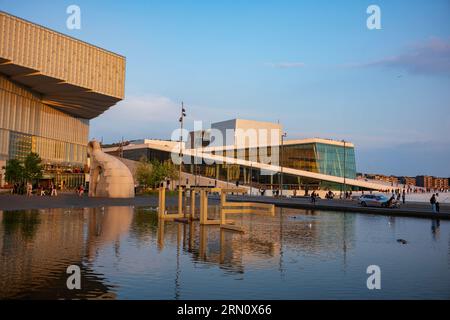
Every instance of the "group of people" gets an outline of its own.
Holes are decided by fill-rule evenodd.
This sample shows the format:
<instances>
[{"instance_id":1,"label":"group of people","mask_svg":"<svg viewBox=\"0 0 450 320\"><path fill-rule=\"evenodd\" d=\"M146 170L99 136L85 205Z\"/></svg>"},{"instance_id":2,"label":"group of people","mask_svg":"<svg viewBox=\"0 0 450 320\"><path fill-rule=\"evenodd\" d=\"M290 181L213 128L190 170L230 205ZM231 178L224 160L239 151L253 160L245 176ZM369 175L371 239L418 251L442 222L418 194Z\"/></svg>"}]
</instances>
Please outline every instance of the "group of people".
<instances>
[{"instance_id":1,"label":"group of people","mask_svg":"<svg viewBox=\"0 0 450 320\"><path fill-rule=\"evenodd\" d=\"M40 196L44 196L48 194L50 194L50 196L57 196L57 190L55 185L53 184L55 183L51 183L48 189L45 188L40 185L38 187L38 193ZM32 192L30 190L30 196Z\"/></svg>"},{"instance_id":2,"label":"group of people","mask_svg":"<svg viewBox=\"0 0 450 320\"><path fill-rule=\"evenodd\" d=\"M330 189L326 194L325 197L327 199L334 199L335 195Z\"/></svg>"},{"instance_id":3,"label":"group of people","mask_svg":"<svg viewBox=\"0 0 450 320\"><path fill-rule=\"evenodd\" d=\"M57 186L52 182L46 186L39 184L33 188L33 184L29 182L23 183L15 183L11 191L12 194L25 194L29 197L33 195L33 191L35 191L35 194L39 196L45 196L50 195L48 196L54 197L58 196ZM85 188L83 184L76 188L76 192L78 196L83 196L85 192Z\"/></svg>"},{"instance_id":4,"label":"group of people","mask_svg":"<svg viewBox=\"0 0 450 320\"><path fill-rule=\"evenodd\" d=\"M346 191L344 194L344 199L351 199L353 194L351 190L350 191ZM340 198L342 198L342 194L341 192Z\"/></svg>"},{"instance_id":5,"label":"group of people","mask_svg":"<svg viewBox=\"0 0 450 320\"><path fill-rule=\"evenodd\" d=\"M29 190L29 186L28 183L23 182L19 183L18 182L13 184L11 191L12 194L17 194L21 195L28 194Z\"/></svg>"},{"instance_id":6,"label":"group of people","mask_svg":"<svg viewBox=\"0 0 450 320\"><path fill-rule=\"evenodd\" d=\"M439 195L438 193L434 194L434 192L432 196L430 199L430 205L431 203L433 213L438 213L440 212Z\"/></svg>"},{"instance_id":7,"label":"group of people","mask_svg":"<svg viewBox=\"0 0 450 320\"><path fill-rule=\"evenodd\" d=\"M392 190L392 194L391 199L394 200L396 199L398 201L402 200L402 203L405 204L406 202L406 191L404 188L403 191L399 191L401 190L399 189L395 190Z\"/></svg>"},{"instance_id":8,"label":"group of people","mask_svg":"<svg viewBox=\"0 0 450 320\"><path fill-rule=\"evenodd\" d=\"M28 182L27 183L22 185L20 184L14 184L12 191L12 194L25 194L29 197L33 195L33 187L32 183ZM52 182L47 188L44 187L39 184L36 189L36 194L40 196L44 196L48 194L51 196L57 196L57 191L55 186Z\"/></svg>"}]
</instances>

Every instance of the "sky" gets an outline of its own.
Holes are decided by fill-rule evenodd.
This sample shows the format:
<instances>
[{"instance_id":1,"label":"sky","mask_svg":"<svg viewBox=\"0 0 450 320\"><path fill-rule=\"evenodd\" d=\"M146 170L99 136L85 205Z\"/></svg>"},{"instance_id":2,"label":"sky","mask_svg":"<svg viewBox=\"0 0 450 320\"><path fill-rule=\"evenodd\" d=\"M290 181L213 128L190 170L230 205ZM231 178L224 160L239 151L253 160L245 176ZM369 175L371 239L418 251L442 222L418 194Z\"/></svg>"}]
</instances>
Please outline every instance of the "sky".
<instances>
[{"instance_id":1,"label":"sky","mask_svg":"<svg viewBox=\"0 0 450 320\"><path fill-rule=\"evenodd\" d=\"M187 108L186 127L192 128L194 120L202 120L206 129L213 122L237 118L277 122L282 123L289 139L317 137L351 141L356 145L357 171L412 176L422 174L450 177L450 0L426 0L269 1L186 1L26 0L0 0L0 9L26 19L123 55L127 60L125 100L91 121L90 136L109 143L124 139L154 138L169 139L178 125L179 106L183 100ZM81 30L71 30L66 27L67 7L74 4L81 8ZM366 22L369 17L367 7L376 4L381 11L381 29L368 30Z\"/></svg>"}]
</instances>

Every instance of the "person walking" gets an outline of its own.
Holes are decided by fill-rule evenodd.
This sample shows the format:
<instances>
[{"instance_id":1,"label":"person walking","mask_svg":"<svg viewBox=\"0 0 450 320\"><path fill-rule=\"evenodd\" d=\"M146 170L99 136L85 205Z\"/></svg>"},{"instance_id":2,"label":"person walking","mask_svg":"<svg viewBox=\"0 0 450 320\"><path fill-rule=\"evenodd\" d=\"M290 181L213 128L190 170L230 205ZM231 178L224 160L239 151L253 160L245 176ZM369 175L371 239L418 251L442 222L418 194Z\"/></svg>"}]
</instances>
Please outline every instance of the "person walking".
<instances>
[{"instance_id":1,"label":"person walking","mask_svg":"<svg viewBox=\"0 0 450 320\"><path fill-rule=\"evenodd\" d=\"M439 199L439 195L440 194L436 193L436 198L435 196L436 200L435 207L436 209L436 213L440 213L440 206Z\"/></svg>"},{"instance_id":2,"label":"person walking","mask_svg":"<svg viewBox=\"0 0 450 320\"><path fill-rule=\"evenodd\" d=\"M57 196L57 191L55 186L53 182L51 184L51 196Z\"/></svg>"},{"instance_id":3,"label":"person walking","mask_svg":"<svg viewBox=\"0 0 450 320\"><path fill-rule=\"evenodd\" d=\"M27 182L27 186L26 188L27 192L27 196L32 196L32 184L29 182Z\"/></svg>"},{"instance_id":4,"label":"person walking","mask_svg":"<svg viewBox=\"0 0 450 320\"><path fill-rule=\"evenodd\" d=\"M435 213L436 213L436 198L434 193L430 199L430 203L432 207L432 212Z\"/></svg>"},{"instance_id":5,"label":"person walking","mask_svg":"<svg viewBox=\"0 0 450 320\"><path fill-rule=\"evenodd\" d=\"M44 187L40 185L39 187L40 193L41 198L43 196L45 196L45 188Z\"/></svg>"},{"instance_id":6,"label":"person walking","mask_svg":"<svg viewBox=\"0 0 450 320\"><path fill-rule=\"evenodd\" d=\"M402 194L402 203L405 204L406 197L406 193L404 188Z\"/></svg>"},{"instance_id":7,"label":"person walking","mask_svg":"<svg viewBox=\"0 0 450 320\"><path fill-rule=\"evenodd\" d=\"M314 190L311 195L311 203L315 204L316 202L316 195Z\"/></svg>"}]
</instances>

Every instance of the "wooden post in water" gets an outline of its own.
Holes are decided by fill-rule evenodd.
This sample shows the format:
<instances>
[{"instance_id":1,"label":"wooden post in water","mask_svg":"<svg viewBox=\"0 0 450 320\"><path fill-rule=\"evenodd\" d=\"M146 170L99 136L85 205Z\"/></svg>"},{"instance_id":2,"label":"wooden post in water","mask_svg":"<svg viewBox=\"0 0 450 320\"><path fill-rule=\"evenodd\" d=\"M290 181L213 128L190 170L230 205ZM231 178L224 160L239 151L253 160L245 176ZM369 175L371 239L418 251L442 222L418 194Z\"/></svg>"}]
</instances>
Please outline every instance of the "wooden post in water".
<instances>
[{"instance_id":1,"label":"wooden post in water","mask_svg":"<svg viewBox=\"0 0 450 320\"><path fill-rule=\"evenodd\" d=\"M158 232L157 236L158 250L160 250L160 251L164 249L164 237L165 225L165 221L166 220L162 219L158 222Z\"/></svg>"},{"instance_id":2,"label":"wooden post in water","mask_svg":"<svg viewBox=\"0 0 450 320\"><path fill-rule=\"evenodd\" d=\"M180 217L183 213L183 192L181 186L180 186L178 194L178 215L180 215Z\"/></svg>"},{"instance_id":3,"label":"wooden post in water","mask_svg":"<svg viewBox=\"0 0 450 320\"><path fill-rule=\"evenodd\" d=\"M163 217L165 214L165 189L163 186L159 188L159 208L158 213L159 217Z\"/></svg>"},{"instance_id":4,"label":"wooden post in water","mask_svg":"<svg viewBox=\"0 0 450 320\"><path fill-rule=\"evenodd\" d=\"M226 216L225 212L226 210L224 207L226 203L226 194L225 192L221 192L220 195L220 221L221 225L225 225L226 223Z\"/></svg>"},{"instance_id":5,"label":"wooden post in water","mask_svg":"<svg viewBox=\"0 0 450 320\"><path fill-rule=\"evenodd\" d=\"M158 218L161 214L161 187L159 187L158 190Z\"/></svg>"},{"instance_id":6,"label":"wooden post in water","mask_svg":"<svg viewBox=\"0 0 450 320\"><path fill-rule=\"evenodd\" d=\"M200 224L206 224L208 217L208 202L207 195L206 191L202 189L200 192Z\"/></svg>"},{"instance_id":7,"label":"wooden post in water","mask_svg":"<svg viewBox=\"0 0 450 320\"><path fill-rule=\"evenodd\" d=\"M205 226L200 224L199 246L199 253L200 259L205 259L206 257L206 253L207 235L207 231Z\"/></svg>"},{"instance_id":8,"label":"wooden post in water","mask_svg":"<svg viewBox=\"0 0 450 320\"><path fill-rule=\"evenodd\" d=\"M191 220L194 220L195 218L195 210L196 194L195 190L191 190L190 193L190 211L191 217L190 215Z\"/></svg>"}]
</instances>

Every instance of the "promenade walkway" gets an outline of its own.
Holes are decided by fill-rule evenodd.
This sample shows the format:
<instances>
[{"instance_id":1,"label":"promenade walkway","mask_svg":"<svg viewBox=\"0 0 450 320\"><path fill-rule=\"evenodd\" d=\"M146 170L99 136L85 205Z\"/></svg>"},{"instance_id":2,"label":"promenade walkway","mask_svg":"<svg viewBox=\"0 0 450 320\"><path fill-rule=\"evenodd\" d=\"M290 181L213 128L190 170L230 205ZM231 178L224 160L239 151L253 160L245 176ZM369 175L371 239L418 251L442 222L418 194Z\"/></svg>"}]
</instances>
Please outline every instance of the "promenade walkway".
<instances>
[{"instance_id":1,"label":"promenade walkway","mask_svg":"<svg viewBox=\"0 0 450 320\"><path fill-rule=\"evenodd\" d=\"M273 204L279 207L293 208L315 210L342 211L346 212L365 213L386 215L415 217L422 218L433 218L446 220L450 220L450 204L440 204L440 214L433 213L430 204L419 202L411 202L401 205L400 208L386 208L364 207L360 206L356 200L339 200L317 199L315 204L311 203L310 197L286 198L278 198L263 196L228 196L226 200L233 201L247 201Z\"/></svg>"}]
</instances>

